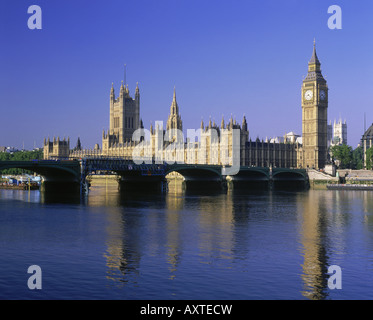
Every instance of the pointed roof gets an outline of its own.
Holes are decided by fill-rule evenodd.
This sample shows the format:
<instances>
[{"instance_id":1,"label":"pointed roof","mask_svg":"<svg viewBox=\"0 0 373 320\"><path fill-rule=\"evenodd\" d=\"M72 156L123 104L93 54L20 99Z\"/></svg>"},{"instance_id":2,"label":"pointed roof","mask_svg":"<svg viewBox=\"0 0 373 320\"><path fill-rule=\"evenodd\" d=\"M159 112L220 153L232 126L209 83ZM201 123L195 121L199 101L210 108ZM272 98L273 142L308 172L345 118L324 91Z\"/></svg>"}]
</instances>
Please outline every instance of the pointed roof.
<instances>
[{"instance_id":1,"label":"pointed roof","mask_svg":"<svg viewBox=\"0 0 373 320\"><path fill-rule=\"evenodd\" d=\"M179 113L178 106L176 99L176 89L174 85L174 87L173 98L170 110L171 112L171 114L177 114Z\"/></svg>"},{"instance_id":2,"label":"pointed roof","mask_svg":"<svg viewBox=\"0 0 373 320\"><path fill-rule=\"evenodd\" d=\"M367 130L364 134L362 138L364 139L362 140L369 139L373 139L373 122L372 124Z\"/></svg>"},{"instance_id":3,"label":"pointed roof","mask_svg":"<svg viewBox=\"0 0 373 320\"><path fill-rule=\"evenodd\" d=\"M80 137L78 137L76 147L75 146L74 150L82 150L81 141L80 142Z\"/></svg>"},{"instance_id":4,"label":"pointed roof","mask_svg":"<svg viewBox=\"0 0 373 320\"><path fill-rule=\"evenodd\" d=\"M242 123L244 124L247 124L246 118L244 114L243 119Z\"/></svg>"},{"instance_id":5,"label":"pointed roof","mask_svg":"<svg viewBox=\"0 0 373 320\"><path fill-rule=\"evenodd\" d=\"M322 75L320 65L321 67L321 64L317 56L316 51L316 46L315 41L314 39L313 51L312 56L308 64L308 72L307 76L303 79L303 82L314 81L316 80L322 82L322 83L326 83L326 81Z\"/></svg>"},{"instance_id":6,"label":"pointed roof","mask_svg":"<svg viewBox=\"0 0 373 320\"><path fill-rule=\"evenodd\" d=\"M174 90L172 103L170 109L170 113L167 122L167 130L173 129L177 129L182 130L182 124L181 117L179 113L179 110L178 105L176 99L176 90L174 86Z\"/></svg>"},{"instance_id":7,"label":"pointed roof","mask_svg":"<svg viewBox=\"0 0 373 320\"><path fill-rule=\"evenodd\" d=\"M139 94L139 90L138 83L137 81L136 84L135 94Z\"/></svg>"},{"instance_id":8,"label":"pointed roof","mask_svg":"<svg viewBox=\"0 0 373 320\"><path fill-rule=\"evenodd\" d=\"M309 64L320 64L320 62L317 56L316 51L316 47L315 40L314 38L313 46L313 50L311 58L309 62Z\"/></svg>"}]
</instances>

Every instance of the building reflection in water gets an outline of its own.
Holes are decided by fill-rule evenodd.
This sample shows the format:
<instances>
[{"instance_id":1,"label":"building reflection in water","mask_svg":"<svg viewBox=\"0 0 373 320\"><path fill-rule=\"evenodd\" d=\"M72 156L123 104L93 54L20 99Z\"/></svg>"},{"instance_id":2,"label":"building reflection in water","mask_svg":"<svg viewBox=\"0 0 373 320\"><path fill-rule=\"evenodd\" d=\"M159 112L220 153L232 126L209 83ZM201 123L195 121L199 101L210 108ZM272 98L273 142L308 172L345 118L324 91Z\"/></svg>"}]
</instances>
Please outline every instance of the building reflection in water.
<instances>
[{"instance_id":1,"label":"building reflection in water","mask_svg":"<svg viewBox=\"0 0 373 320\"><path fill-rule=\"evenodd\" d=\"M118 191L118 184L114 181L104 181L106 182L98 185L93 185L88 196L87 205L92 207L103 208L100 213L106 214L106 228L107 232L106 249L104 256L106 260L107 272L107 278L112 280L117 284L136 283L139 271L139 266L141 257L140 255L141 251L139 247L140 243L140 233L138 229L139 224L138 217L131 214L133 209L122 205L128 202L132 202L136 203L136 197L129 198Z\"/></svg>"},{"instance_id":2,"label":"building reflection in water","mask_svg":"<svg viewBox=\"0 0 373 320\"><path fill-rule=\"evenodd\" d=\"M39 203L41 200L41 194L39 190L19 190L3 189L1 190L0 191L0 199L19 200L24 202L35 203Z\"/></svg>"},{"instance_id":3,"label":"building reflection in water","mask_svg":"<svg viewBox=\"0 0 373 320\"><path fill-rule=\"evenodd\" d=\"M125 212L119 207L111 207L106 211L107 217L107 233L109 236L106 243L107 247L104 257L106 258L107 270L107 278L123 283L132 282L136 283L136 279L138 275L138 271L140 260L139 251L133 250L136 248L137 238L132 238L137 236L135 232L131 232L135 226L132 225L131 219L127 217Z\"/></svg>"},{"instance_id":4,"label":"building reflection in water","mask_svg":"<svg viewBox=\"0 0 373 320\"><path fill-rule=\"evenodd\" d=\"M300 199L299 204L300 207L298 212L301 212L302 225L300 230L301 241L303 248L303 257L302 272L303 288L302 295L310 299L325 299L327 295L327 251L325 246L327 241L327 221L325 204L325 200L319 193L310 191L306 199L303 194L299 194Z\"/></svg>"},{"instance_id":5,"label":"building reflection in water","mask_svg":"<svg viewBox=\"0 0 373 320\"><path fill-rule=\"evenodd\" d=\"M185 189L181 184L170 185L169 191L166 195L166 213L168 260L170 265L171 279L175 277L178 265L182 258L182 252L184 247L188 247L188 253L184 254L184 259L195 258L201 263L209 265L223 261L224 265L227 266L227 261L232 262L237 259L244 259L247 257L249 242L249 217L251 209L248 201L242 201L242 195L236 192L228 191L228 193L214 190L210 192L198 190L197 192ZM241 197L236 203L236 197ZM187 205L185 202L187 198Z\"/></svg>"},{"instance_id":6,"label":"building reflection in water","mask_svg":"<svg viewBox=\"0 0 373 320\"><path fill-rule=\"evenodd\" d=\"M190 194L180 186L171 186L168 192L161 195L119 193L116 185L103 185L92 188L87 201L88 206L97 208L97 213L104 214L107 233L105 257L107 268L107 277L117 283L138 283L140 275L140 267L172 281L177 278L179 269L182 274L189 265L189 259L206 265L222 263L226 269L238 260L244 260L242 267L254 268L250 250L254 251L252 257L261 255L257 246L257 242L249 240L258 235L256 230L249 229L257 224L264 230L276 231L267 222L272 221L272 214L277 214L273 218L291 223L295 223L294 228L298 227L298 252L294 252L294 256L299 262L298 267L294 265L294 270L300 270L301 287L300 294L307 299L326 299L330 294L328 287L328 266L335 264L343 267L347 253L346 246L349 226L354 218L351 214L354 201L363 201L366 213L363 219L367 225L373 223L369 210L373 205L371 196L364 197L360 195L354 200L354 193L345 193L336 191L314 190L290 194L287 198L268 191L255 194L243 195L235 191L211 195L207 194L199 195ZM292 212L284 212L276 210L275 205L287 200L295 201L294 206L290 206ZM264 240L275 241L280 232L274 235ZM281 220L296 216L296 220Z\"/></svg>"},{"instance_id":7,"label":"building reflection in water","mask_svg":"<svg viewBox=\"0 0 373 320\"><path fill-rule=\"evenodd\" d=\"M200 262L209 264L215 261L226 260L230 260L234 259L235 249L237 242L235 238L237 234L235 231L235 220L237 217L235 214L239 207L235 208L233 200L234 196L233 191L219 196L208 197L210 196L201 197L199 202L199 213L197 225L200 227L198 243L200 258Z\"/></svg>"},{"instance_id":8,"label":"building reflection in water","mask_svg":"<svg viewBox=\"0 0 373 320\"><path fill-rule=\"evenodd\" d=\"M327 299L331 291L328 288L328 280L331 275L327 273L329 265L339 265L343 270L344 260L347 252L346 247L348 233L347 229L350 224L351 214L354 211L352 207L355 192L316 190L311 190L304 195L299 194L298 211L300 215L301 225L300 234L303 258L302 271L303 288L302 295L309 299Z\"/></svg>"},{"instance_id":9,"label":"building reflection in water","mask_svg":"<svg viewBox=\"0 0 373 320\"><path fill-rule=\"evenodd\" d=\"M128 194L118 192L116 184L93 186L86 205L93 207L105 207L103 211L107 216L107 248L105 254L107 269L107 277L117 282L135 282L139 272L140 260L164 258L169 270L168 279L173 280L176 276L178 267L183 257L183 251L184 245L191 246L192 243L197 242L197 252L188 252L188 254L197 254L201 259L201 263L210 263L213 258L231 259L234 240L233 223L233 203L231 198L218 198L209 195L190 197L188 205L195 209L184 213L186 192L181 184L171 185L167 193L160 195L142 194L134 193ZM216 211L216 201L221 201L220 210ZM191 238L195 234L199 235L199 239ZM146 208L146 214L142 208Z\"/></svg>"},{"instance_id":10,"label":"building reflection in water","mask_svg":"<svg viewBox=\"0 0 373 320\"><path fill-rule=\"evenodd\" d=\"M165 232L167 253L166 251L167 262L169 265L169 269L168 267L170 273L169 277L172 281L174 279L176 274L177 268L181 260L183 244L181 239L182 235L181 234L183 226L182 216L178 213L184 209L185 194L185 190L182 183L176 183L169 183L169 189L166 195L166 201L165 222L166 228Z\"/></svg>"}]
</instances>

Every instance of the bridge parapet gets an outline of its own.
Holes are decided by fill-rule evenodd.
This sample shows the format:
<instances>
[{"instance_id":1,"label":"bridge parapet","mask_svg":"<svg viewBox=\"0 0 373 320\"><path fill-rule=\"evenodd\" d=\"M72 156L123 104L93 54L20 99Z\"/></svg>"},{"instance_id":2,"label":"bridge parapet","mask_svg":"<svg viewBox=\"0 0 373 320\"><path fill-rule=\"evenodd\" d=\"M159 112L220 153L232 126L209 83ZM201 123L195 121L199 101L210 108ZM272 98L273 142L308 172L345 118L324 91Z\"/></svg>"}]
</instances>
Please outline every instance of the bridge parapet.
<instances>
[{"instance_id":1,"label":"bridge parapet","mask_svg":"<svg viewBox=\"0 0 373 320\"><path fill-rule=\"evenodd\" d=\"M79 181L80 173L80 165L78 161L72 160L32 160L30 161L0 161L0 170L8 169L13 168L18 168L28 170L37 173L41 175L47 180L61 180L63 177L63 180L72 180Z\"/></svg>"},{"instance_id":2,"label":"bridge parapet","mask_svg":"<svg viewBox=\"0 0 373 320\"><path fill-rule=\"evenodd\" d=\"M264 182L298 181L308 182L308 175L305 169L274 168L271 170L267 167L241 167L236 175L226 176L222 174L222 170L223 166L219 165L174 163L170 164L165 163L159 164L154 162L148 163L137 164L130 159L119 157L101 157L89 157L78 160L43 160L21 161L0 161L0 170L11 168L21 168L38 173L46 178L46 180L80 183L81 191L87 190L87 177L90 173L99 171L114 172L127 180L143 182L144 183L152 181L163 181L168 173L177 172L184 176L185 181L204 182L223 182L226 180L236 182L250 182L259 183Z\"/></svg>"}]
</instances>

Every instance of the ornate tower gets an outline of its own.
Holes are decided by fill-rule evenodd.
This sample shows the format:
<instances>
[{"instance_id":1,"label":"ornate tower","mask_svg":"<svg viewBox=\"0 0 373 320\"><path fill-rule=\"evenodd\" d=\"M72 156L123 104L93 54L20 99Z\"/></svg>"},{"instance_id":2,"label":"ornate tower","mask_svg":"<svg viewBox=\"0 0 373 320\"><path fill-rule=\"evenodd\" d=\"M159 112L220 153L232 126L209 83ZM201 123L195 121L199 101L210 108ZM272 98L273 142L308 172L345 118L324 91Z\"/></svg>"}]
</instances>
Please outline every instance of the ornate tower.
<instances>
[{"instance_id":1,"label":"ornate tower","mask_svg":"<svg viewBox=\"0 0 373 320\"><path fill-rule=\"evenodd\" d=\"M137 83L135 94L135 100L130 96L128 86L126 87L123 82L121 83L119 96L116 100L113 85L112 86L110 96L110 127L109 134L115 136L113 143L123 143L126 141L131 139L134 131L140 127L140 119L139 115L140 103L140 96L138 87Z\"/></svg>"},{"instance_id":2,"label":"ornate tower","mask_svg":"<svg viewBox=\"0 0 373 320\"><path fill-rule=\"evenodd\" d=\"M103 132L103 140L102 142L103 150L106 150L114 145L121 145L132 139L132 136L135 130L139 128L141 124L140 119L140 95L138 85L136 85L135 96L134 98L131 97L129 91L128 86L122 81L119 95L116 99L113 83L110 92L110 127L107 133Z\"/></svg>"},{"instance_id":3,"label":"ornate tower","mask_svg":"<svg viewBox=\"0 0 373 320\"><path fill-rule=\"evenodd\" d=\"M54 137L52 142L49 137L48 140L44 139L44 146L43 150L44 154L44 159L59 158L68 158L70 153L70 138L61 140L60 137Z\"/></svg>"},{"instance_id":4,"label":"ornate tower","mask_svg":"<svg viewBox=\"0 0 373 320\"><path fill-rule=\"evenodd\" d=\"M179 112L179 108L176 99L176 91L174 87L173 99L172 102L170 109L170 114L168 118L166 128L169 133L169 141L171 141L176 138L177 132L178 134L177 130L183 131L182 130L182 121Z\"/></svg>"},{"instance_id":5,"label":"ornate tower","mask_svg":"<svg viewBox=\"0 0 373 320\"><path fill-rule=\"evenodd\" d=\"M308 73L302 84L302 108L303 158L303 167L316 168L314 169L324 168L327 160L327 119L328 97L328 88L327 83L322 75L320 66L321 65L316 53L315 40L314 44L312 56L308 64Z\"/></svg>"}]
</instances>

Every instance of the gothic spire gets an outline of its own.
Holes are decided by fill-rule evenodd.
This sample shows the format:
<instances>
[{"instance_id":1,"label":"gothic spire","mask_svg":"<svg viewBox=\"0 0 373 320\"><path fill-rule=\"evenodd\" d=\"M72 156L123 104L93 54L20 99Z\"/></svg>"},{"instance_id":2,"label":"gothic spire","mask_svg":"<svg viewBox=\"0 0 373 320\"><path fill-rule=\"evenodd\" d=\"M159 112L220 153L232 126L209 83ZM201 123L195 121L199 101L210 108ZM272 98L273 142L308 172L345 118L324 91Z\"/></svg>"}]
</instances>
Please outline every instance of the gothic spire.
<instances>
[{"instance_id":1,"label":"gothic spire","mask_svg":"<svg viewBox=\"0 0 373 320\"><path fill-rule=\"evenodd\" d=\"M123 83L123 79L121 82L120 90L120 94L123 94L125 89Z\"/></svg>"},{"instance_id":2,"label":"gothic spire","mask_svg":"<svg viewBox=\"0 0 373 320\"><path fill-rule=\"evenodd\" d=\"M176 90L174 86L174 90L172 103L170 109L170 114L167 121L167 130L172 129L177 129L182 130L182 124L181 117L180 117L178 105L176 99Z\"/></svg>"},{"instance_id":3,"label":"gothic spire","mask_svg":"<svg viewBox=\"0 0 373 320\"><path fill-rule=\"evenodd\" d=\"M174 87L173 98L171 106L171 111L170 109L171 114L177 114L177 115L179 114L178 105L176 99L176 90L174 85Z\"/></svg>"},{"instance_id":4,"label":"gothic spire","mask_svg":"<svg viewBox=\"0 0 373 320\"><path fill-rule=\"evenodd\" d=\"M247 131L247 123L245 115L243 117L242 125L242 129L246 131Z\"/></svg>"},{"instance_id":5,"label":"gothic spire","mask_svg":"<svg viewBox=\"0 0 373 320\"><path fill-rule=\"evenodd\" d=\"M114 89L113 82L112 83L110 94L111 99L114 99L115 97Z\"/></svg>"},{"instance_id":6,"label":"gothic spire","mask_svg":"<svg viewBox=\"0 0 373 320\"><path fill-rule=\"evenodd\" d=\"M316 43L314 38L313 47L313 52L311 58L309 62L309 64L320 64L320 62L317 56L316 51Z\"/></svg>"},{"instance_id":7,"label":"gothic spire","mask_svg":"<svg viewBox=\"0 0 373 320\"><path fill-rule=\"evenodd\" d=\"M126 64L124 64L124 85L126 85Z\"/></svg>"},{"instance_id":8,"label":"gothic spire","mask_svg":"<svg viewBox=\"0 0 373 320\"><path fill-rule=\"evenodd\" d=\"M326 82L322 75L321 70L321 64L317 56L316 51L316 44L314 39L312 56L308 63L308 72L307 76L302 80L305 82L318 80L316 81Z\"/></svg>"},{"instance_id":9,"label":"gothic spire","mask_svg":"<svg viewBox=\"0 0 373 320\"><path fill-rule=\"evenodd\" d=\"M80 142L80 137L78 137L76 147L73 149L78 151L81 150L82 150L81 141Z\"/></svg>"},{"instance_id":10,"label":"gothic spire","mask_svg":"<svg viewBox=\"0 0 373 320\"><path fill-rule=\"evenodd\" d=\"M135 95L139 95L139 91L138 82L136 84Z\"/></svg>"}]
</instances>

